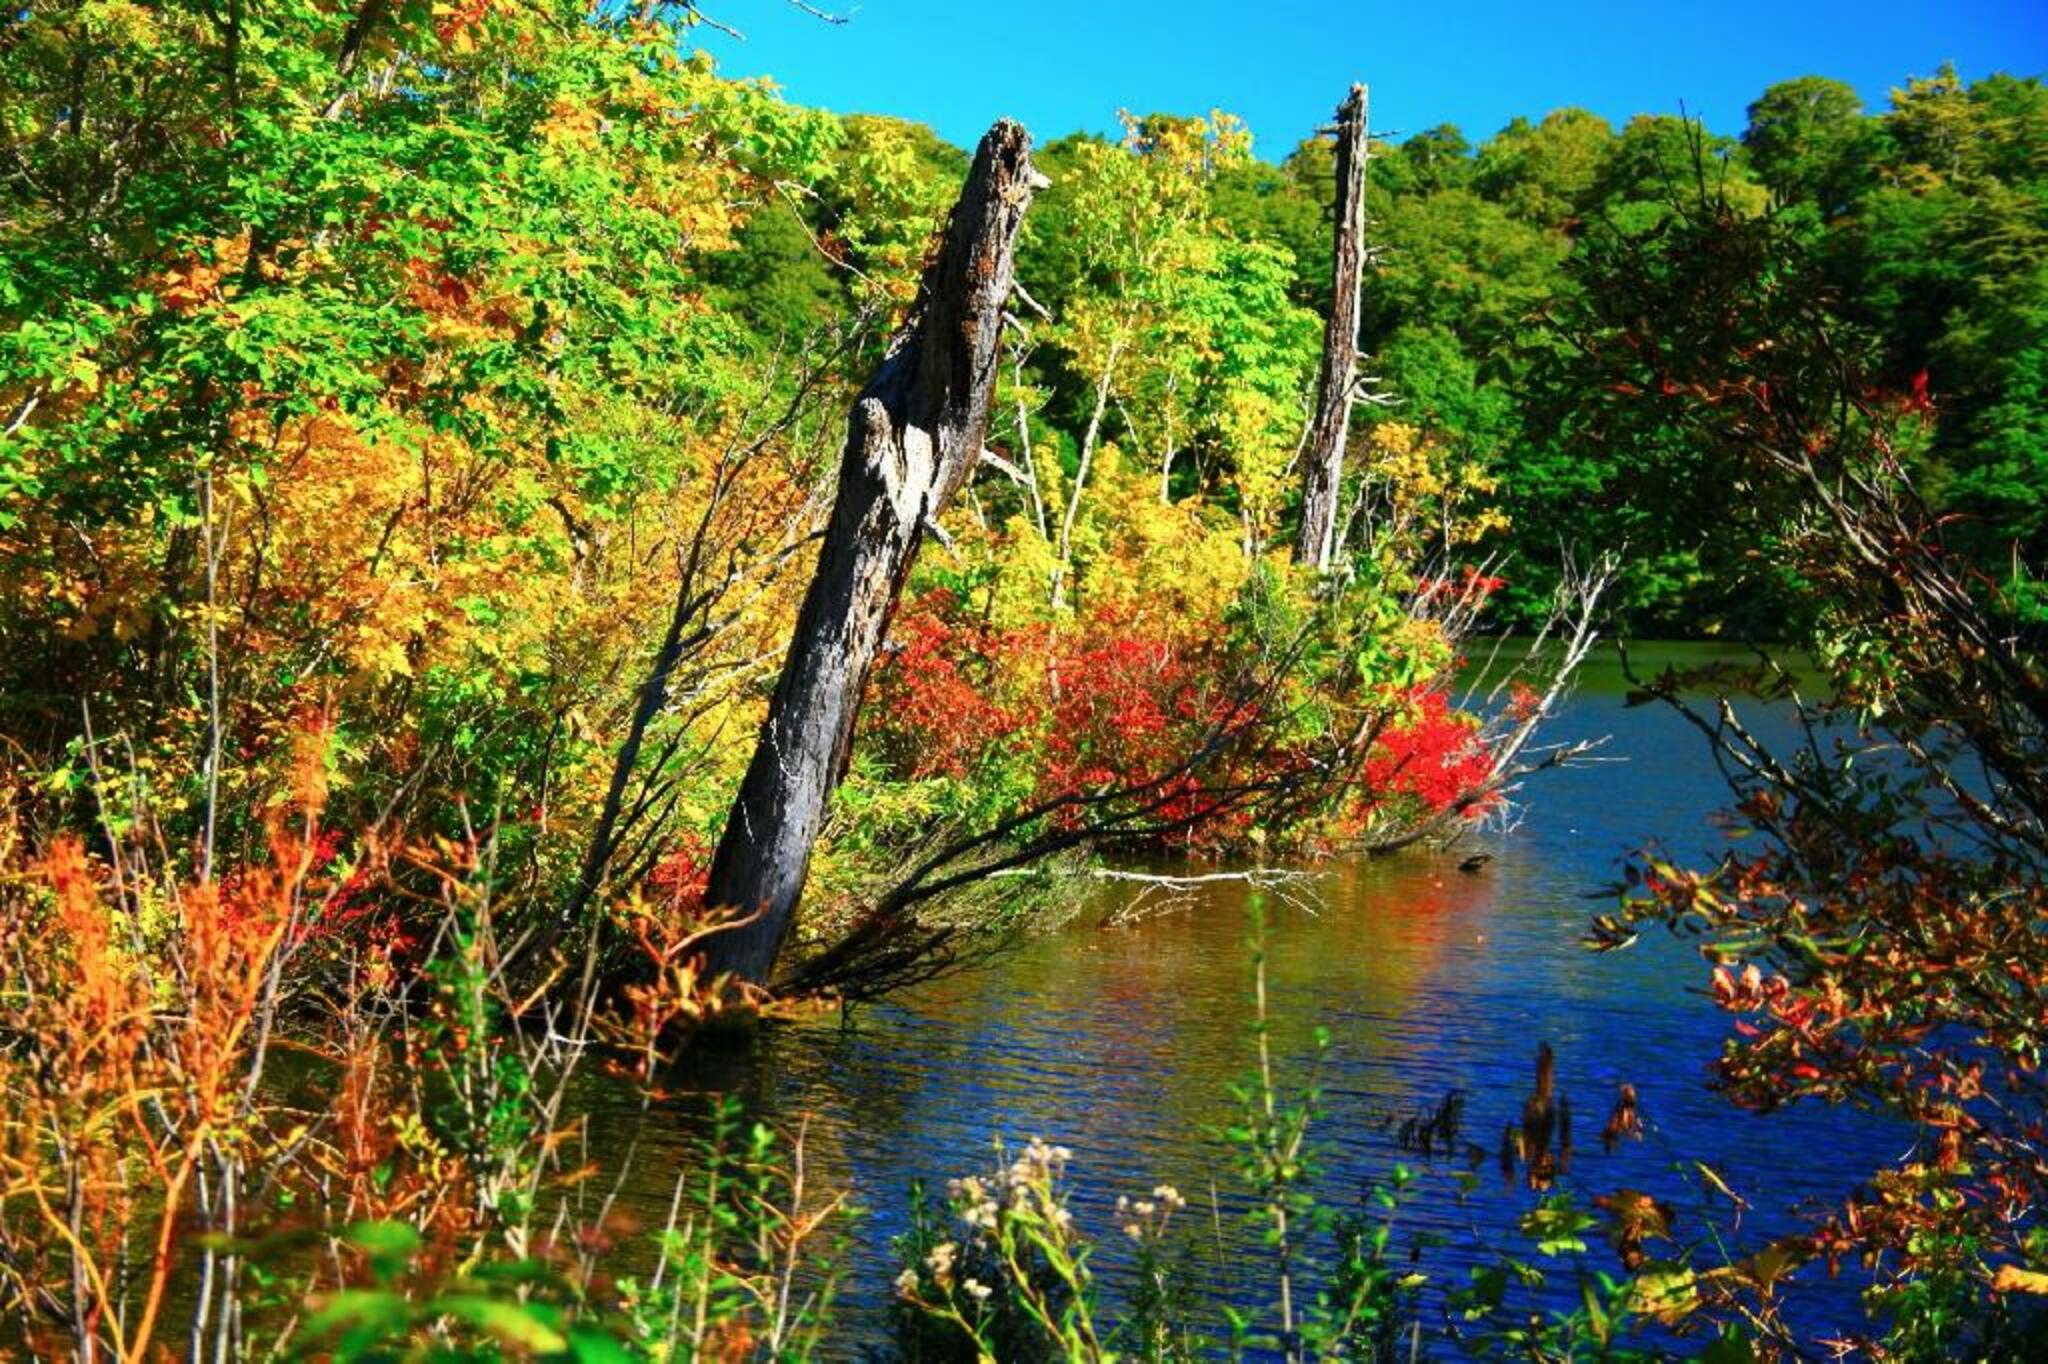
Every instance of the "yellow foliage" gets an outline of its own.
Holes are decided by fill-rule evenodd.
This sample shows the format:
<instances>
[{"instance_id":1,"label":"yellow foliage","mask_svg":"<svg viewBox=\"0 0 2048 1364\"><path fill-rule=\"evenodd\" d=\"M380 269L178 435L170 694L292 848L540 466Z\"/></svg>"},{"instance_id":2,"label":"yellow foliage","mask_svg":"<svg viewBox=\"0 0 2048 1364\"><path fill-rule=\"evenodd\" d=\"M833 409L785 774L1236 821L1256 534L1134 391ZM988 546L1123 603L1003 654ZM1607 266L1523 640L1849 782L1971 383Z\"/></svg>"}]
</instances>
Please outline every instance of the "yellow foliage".
<instances>
[{"instance_id":1,"label":"yellow foliage","mask_svg":"<svg viewBox=\"0 0 2048 1364\"><path fill-rule=\"evenodd\" d=\"M1275 535L1280 513L1291 490L1290 472L1294 446L1292 432L1299 424L1299 414L1256 389L1234 386L1223 403L1222 422L1224 444L1234 460L1236 490L1244 511L1247 533L1251 544L1267 544Z\"/></svg>"},{"instance_id":2,"label":"yellow foliage","mask_svg":"<svg viewBox=\"0 0 2048 1364\"><path fill-rule=\"evenodd\" d=\"M1048 586L1058 562L1056 547L1025 515L1016 515L1004 526L1002 536L990 546L990 558L998 568L991 590L989 613L991 624L999 630L1015 630L1048 617Z\"/></svg>"},{"instance_id":3,"label":"yellow foliage","mask_svg":"<svg viewBox=\"0 0 2048 1364\"><path fill-rule=\"evenodd\" d=\"M1099 453L1089 514L1082 519L1075 538L1077 573L1074 601L1079 606L1145 622L1162 638L1210 631L1242 587L1253 565L1246 555L1241 526L1198 496L1170 504L1161 501L1151 470L1127 467L1112 443Z\"/></svg>"},{"instance_id":4,"label":"yellow foliage","mask_svg":"<svg viewBox=\"0 0 2048 1364\"><path fill-rule=\"evenodd\" d=\"M1125 525L1118 572L1100 573L1089 583L1089 602L1138 617L1149 617L1176 634L1211 632L1243 585L1251 568L1235 527L1217 518L1198 498L1167 506L1147 495L1132 499L1132 517Z\"/></svg>"},{"instance_id":5,"label":"yellow foliage","mask_svg":"<svg viewBox=\"0 0 2048 1364\"><path fill-rule=\"evenodd\" d=\"M1435 539L1446 551L1472 545L1508 527L1507 516L1488 500L1497 490L1499 481L1475 462L1459 459L1436 437L1406 423L1386 422L1372 426L1366 440L1362 472L1366 487L1366 513L1375 542L1392 548L1413 549L1419 540Z\"/></svg>"}]
</instances>

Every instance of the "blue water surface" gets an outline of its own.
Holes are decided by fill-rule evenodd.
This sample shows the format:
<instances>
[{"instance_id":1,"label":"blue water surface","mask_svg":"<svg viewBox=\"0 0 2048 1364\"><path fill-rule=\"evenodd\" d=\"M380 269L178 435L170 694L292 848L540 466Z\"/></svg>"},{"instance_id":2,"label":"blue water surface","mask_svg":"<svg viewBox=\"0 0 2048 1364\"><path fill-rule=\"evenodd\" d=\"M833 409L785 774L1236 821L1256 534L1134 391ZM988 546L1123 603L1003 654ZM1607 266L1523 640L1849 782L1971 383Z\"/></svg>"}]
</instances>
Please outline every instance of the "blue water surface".
<instances>
[{"instance_id":1,"label":"blue water surface","mask_svg":"<svg viewBox=\"0 0 2048 1364\"><path fill-rule=\"evenodd\" d=\"M1702 737L1664 705L1629 706L1610 659L1596 668L1549 732L1551 742L1605 737L1601 762L1543 774L1522 792L1512 832L1482 832L1457 849L1325 867L1312 909L1264 896L1274 1048L1292 1082L1307 1079L1315 1029L1327 1029L1319 1189L1346 1207L1399 1161L1425 1173L1395 1235L1430 1279L1426 1323L1444 1325L1444 1291L1503 1248L1553 1271L1535 1306L1575 1304L1580 1268L1620 1268L1595 1232L1589 1256L1547 1261L1512 1230L1537 1195L1503 1178L1492 1156L1530 1089L1537 1044L1550 1043L1575 1116L1576 1162L1559 1186L1585 1205L1601 1191L1643 1189L1675 1209L1674 1240L1649 1249L1708 1269L1797 1225L1911 1146L1911 1132L1885 1116L1807 1104L1762 1117L1737 1110L1708 1086L1729 1022L1702 997L1708 971L1694 947L1655 929L1627 951L1594 955L1580 941L1627 854L1646 845L1699 864L1726 844L1712 817L1727 797ZM1075 1214L1105 1242L1098 1269L1113 1283L1124 1251L1113 1203L1170 1181L1190 1200L1182 1216L1212 1289L1248 1309L1271 1300L1272 1265L1246 1221L1232 1154L1215 1132L1233 1113L1227 1087L1251 1066L1247 890L1226 884L1128 928L1101 926L1134 888L1104 885L1065 928L1033 938L995 964L860 1010L849 1027L832 1018L775 1030L744 1054L694 1062L686 1086L735 1092L776 1124L805 1127L811 1178L847 1186L864 1209L844 1296L849 1354L880 1342L911 1181L985 1171L995 1146L1041 1137L1071 1147ZM622 1093L599 1119L606 1145L634 1150L626 1197L650 1221L660 1218L702 1102L687 1095L643 1109ZM1425 1160L1399 1146L1399 1118L1434 1108L1452 1090L1465 1097L1460 1150ZM1795 1314L1807 1327L1855 1327L1862 1319L1854 1284L1802 1269ZM1646 1138L1603 1153L1598 1133L1622 1082L1637 1087ZM1790 711L1757 706L1750 714L1760 734L1791 739ZM1751 1205L1740 1211L1696 1175L1702 1160ZM1494 856L1477 874L1460 872L1459 860L1480 849ZM1480 1157L1477 1187L1462 1191L1456 1174Z\"/></svg>"}]
</instances>

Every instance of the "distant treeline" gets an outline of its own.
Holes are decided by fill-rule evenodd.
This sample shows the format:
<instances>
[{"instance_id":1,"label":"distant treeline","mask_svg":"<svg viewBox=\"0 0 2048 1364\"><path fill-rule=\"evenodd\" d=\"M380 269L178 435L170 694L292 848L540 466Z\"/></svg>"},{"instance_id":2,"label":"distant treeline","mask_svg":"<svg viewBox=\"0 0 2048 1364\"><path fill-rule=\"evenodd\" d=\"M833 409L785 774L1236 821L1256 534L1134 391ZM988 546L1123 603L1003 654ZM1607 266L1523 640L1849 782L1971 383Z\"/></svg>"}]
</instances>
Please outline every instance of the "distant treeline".
<instances>
[{"instance_id":1,"label":"distant treeline","mask_svg":"<svg viewBox=\"0 0 2048 1364\"><path fill-rule=\"evenodd\" d=\"M1664 448L1603 429L1569 338L1619 253L1704 197L1786 220L1784 271L1825 280L1845 327L1867 332L1884 349L1891 384L1934 405L1934 437L1912 460L1922 491L1959 516L1958 537L2008 574L2048 546L2048 92L2039 79L1996 75L1968 84L1947 68L1905 83L1875 112L1844 82L1812 75L1774 85L1755 100L1740 138L1711 133L1675 114L1641 114L1619 129L1581 108L1515 121L1476 147L1449 123L1375 149L1369 192L1378 265L1365 286L1363 341L1392 405L1360 415L1418 426L1499 478L1514 559L1500 607L1519 616L1540 611L1560 545L1626 546L1631 564L1624 605L1635 628L1656 633L1770 632L1787 603L1731 598L1717 564L1716 499L1741 490L1676 443ZM1219 301L1184 286L1161 290L1147 345L1227 352L1225 362L1305 374L1307 337L1283 303L1323 315L1329 303L1332 145L1310 138L1277 165L1227 155L1206 180L1208 227L1225 243L1211 268L1236 270L1234 322L1261 332L1265 345L1218 343ZM800 335L858 294L813 246L856 206L828 193L794 215L758 214L717 270L730 303L766 335ZM1019 274L1053 314L1090 285L1073 245L1108 143L1079 133L1050 144L1039 158L1055 181L1035 209ZM1160 371L1110 406L1107 434L1129 447L1155 445L1174 427L1173 402L1198 407L1197 383L1174 380L1175 358L1150 353L1136 363ZM873 162L888 147L905 176L954 183L965 157L921 127L857 116L842 156ZM1049 437L1073 447L1086 421L1096 378L1062 352L1037 352L1032 378L1051 389ZM1171 474L1178 492L1193 492L1224 453L1203 450L1199 416L1181 418L1193 455ZM1133 125L1138 142L1189 121L1158 115ZM1277 269L1285 300L1258 293Z\"/></svg>"}]
</instances>

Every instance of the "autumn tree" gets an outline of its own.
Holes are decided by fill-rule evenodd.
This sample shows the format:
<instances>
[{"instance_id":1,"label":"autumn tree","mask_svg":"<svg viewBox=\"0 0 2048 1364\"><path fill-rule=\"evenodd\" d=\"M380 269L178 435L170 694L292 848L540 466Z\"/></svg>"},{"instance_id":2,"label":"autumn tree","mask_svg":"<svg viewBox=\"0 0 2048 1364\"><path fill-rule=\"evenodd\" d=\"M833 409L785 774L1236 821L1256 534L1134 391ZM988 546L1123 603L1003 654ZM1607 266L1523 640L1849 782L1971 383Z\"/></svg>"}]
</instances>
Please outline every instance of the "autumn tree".
<instances>
[{"instance_id":1,"label":"autumn tree","mask_svg":"<svg viewBox=\"0 0 2048 1364\"><path fill-rule=\"evenodd\" d=\"M1641 697L1675 704L1710 743L1731 787L1738 837L1717 864L1697 868L1654 855L1630 870L1618 913L1595 920L1592 944L1617 950L1650 922L1700 937L1711 999L1736 1019L1714 1074L1733 1102L1763 1113L1794 1103L1856 1103L1891 1110L1912 1124L1911 1148L1773 1251L1783 1266L1857 1258L1880 1269L1870 1303L1889 1320L1883 1348L1897 1357L2025 1357L2038 1350L2042 1320L2030 1301L2048 1282L2035 1220L2043 1195L2040 990L2048 975L2039 929L2048 852L2048 673L2012 586L1975 570L1947 541L1950 527L1915 488L1907 460L1937 413L1927 393L1882 383L1883 346L1818 274L1783 271L1792 223L1710 202L1688 210L1626 258L1617 258L1577 332L1590 359L1605 367L1614 438L1663 442L1675 429L1710 453L1745 490L1718 525L1801 575L1811 608L1787 623L1822 675L1814 689L1773 663L1716 677L1644 677ZM1792 711L1806 728L1802 742L1770 744L1746 721L1736 693L1745 687ZM1699 685L1719 694L1706 706L1687 697Z\"/></svg>"},{"instance_id":2,"label":"autumn tree","mask_svg":"<svg viewBox=\"0 0 2048 1364\"><path fill-rule=\"evenodd\" d=\"M50 772L43 788L56 810L89 818L111 798L86 735L120 745L177 848L262 856L259 811L283 781L290 737L310 709L333 715L339 773L329 815L345 830L382 821L455 835L466 818L497 822L526 892L558 885L608 768L614 717L635 703L616 666L659 632L682 561L670 551L711 508L719 572L736 562L755 609L719 612L719 649L758 653L782 522L801 508L805 454L792 441L733 480L723 452L754 437L749 415L786 402L788 385L706 301L702 263L734 251L766 185L821 179L839 127L681 52L688 13L650 23L572 5L449 14L272 6L223 25L213 10L168 4L14 24L4 49L7 157L0 271L0 573L6 732ZM686 714L661 713L664 790L726 780L717 758L675 732L717 723L748 678L722 659Z\"/></svg>"}]
</instances>

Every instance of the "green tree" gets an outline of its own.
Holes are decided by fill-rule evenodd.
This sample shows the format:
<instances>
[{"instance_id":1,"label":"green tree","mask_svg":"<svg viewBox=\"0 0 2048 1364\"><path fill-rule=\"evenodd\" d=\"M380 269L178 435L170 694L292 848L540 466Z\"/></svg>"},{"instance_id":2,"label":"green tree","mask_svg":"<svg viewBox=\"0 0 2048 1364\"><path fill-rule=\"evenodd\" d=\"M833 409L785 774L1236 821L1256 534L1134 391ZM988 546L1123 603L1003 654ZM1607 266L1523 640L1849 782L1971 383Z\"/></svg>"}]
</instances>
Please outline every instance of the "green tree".
<instances>
[{"instance_id":1,"label":"green tree","mask_svg":"<svg viewBox=\"0 0 2048 1364\"><path fill-rule=\"evenodd\" d=\"M1883 338L1886 381L1899 389L1925 391L1939 416L1932 440L1916 471L1929 494L1968 519L1956 538L1994 561L2036 557L2047 548L2039 508L2047 455L2041 437L2042 359L2048 352L2048 281L2048 93L2039 80L1995 75L1970 86L1947 69L1897 90L1881 122L1888 155L1884 181L1864 195L1834 237L1832 275L1847 300Z\"/></svg>"},{"instance_id":2,"label":"green tree","mask_svg":"<svg viewBox=\"0 0 2048 1364\"><path fill-rule=\"evenodd\" d=\"M1655 222L1679 203L1694 202L1709 194L1725 200L1735 211L1754 212L1762 209L1766 196L1750 177L1738 143L1730 139L1710 135L1696 122L1672 115L1638 115L1629 121L1615 143L1591 189L1588 202L1623 228L1639 228Z\"/></svg>"},{"instance_id":3,"label":"green tree","mask_svg":"<svg viewBox=\"0 0 2048 1364\"><path fill-rule=\"evenodd\" d=\"M1294 264L1288 292L1295 303L1321 316L1328 309L1331 278L1331 238L1330 211L1334 190L1334 161L1330 141L1313 137L1299 144L1277 166L1253 159L1218 169L1211 191L1211 208L1218 221L1238 240L1263 242L1285 249ZM1375 178L1382 172L1376 161L1369 172Z\"/></svg>"},{"instance_id":4,"label":"green tree","mask_svg":"<svg viewBox=\"0 0 2048 1364\"><path fill-rule=\"evenodd\" d=\"M326 694L347 697L340 723L367 743L418 743L436 774L383 770L397 791L444 783L486 803L576 746L560 737L565 712L602 694L603 662L558 651L610 607L604 526L646 515L702 472L700 434L752 390L742 323L706 305L701 261L733 250L764 184L818 179L839 126L683 53L688 11L651 19L569 3L455 9L286 3L249 8L165 0L22 11L0 42L0 532L1 687L9 719L54 755L78 732L81 699L165 773L164 811L211 808L218 750L272 750L292 710ZM371 808L391 791L352 790Z\"/></svg>"},{"instance_id":5,"label":"green tree","mask_svg":"<svg viewBox=\"0 0 2048 1364\"><path fill-rule=\"evenodd\" d=\"M1552 112L1535 124L1518 117L1479 148L1473 181L1475 189L1522 220L1546 227L1561 227L1581 215L1613 149L1615 134L1607 121L1583 109L1569 108Z\"/></svg>"},{"instance_id":6,"label":"green tree","mask_svg":"<svg viewBox=\"0 0 2048 1364\"><path fill-rule=\"evenodd\" d=\"M1830 219L1847 211L1875 178L1879 147L1877 126L1865 116L1860 96L1845 82L1817 76L1806 76L1772 85L1748 109L1748 125L1741 139L1759 179L1782 204L1807 203Z\"/></svg>"},{"instance_id":7,"label":"green tree","mask_svg":"<svg viewBox=\"0 0 2048 1364\"><path fill-rule=\"evenodd\" d=\"M1476 170L1472 146L1457 126L1445 122L1416 134L1386 153L1381 173L1386 183L1397 193L1407 189L1425 192L1461 188L1470 183Z\"/></svg>"}]
</instances>

